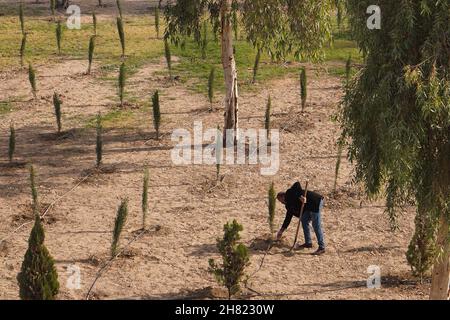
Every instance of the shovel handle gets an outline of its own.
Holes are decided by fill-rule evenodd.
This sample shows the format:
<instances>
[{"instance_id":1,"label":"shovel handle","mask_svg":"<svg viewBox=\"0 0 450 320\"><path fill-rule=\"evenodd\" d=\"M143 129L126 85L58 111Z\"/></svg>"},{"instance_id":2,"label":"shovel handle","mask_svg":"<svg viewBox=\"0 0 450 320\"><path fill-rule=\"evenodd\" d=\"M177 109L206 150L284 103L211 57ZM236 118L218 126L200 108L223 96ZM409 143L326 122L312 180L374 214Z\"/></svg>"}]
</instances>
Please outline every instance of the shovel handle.
<instances>
[{"instance_id":1,"label":"shovel handle","mask_svg":"<svg viewBox=\"0 0 450 320\"><path fill-rule=\"evenodd\" d=\"M293 250L297 242L298 236L299 231L302 218L303 212L304 212L305 202L302 202L301 207L298 224L297 227L294 241L293 245L290 250L291 251ZM306 181L304 196L305 198L307 197L308 187L308 182L310 181Z\"/></svg>"}]
</instances>

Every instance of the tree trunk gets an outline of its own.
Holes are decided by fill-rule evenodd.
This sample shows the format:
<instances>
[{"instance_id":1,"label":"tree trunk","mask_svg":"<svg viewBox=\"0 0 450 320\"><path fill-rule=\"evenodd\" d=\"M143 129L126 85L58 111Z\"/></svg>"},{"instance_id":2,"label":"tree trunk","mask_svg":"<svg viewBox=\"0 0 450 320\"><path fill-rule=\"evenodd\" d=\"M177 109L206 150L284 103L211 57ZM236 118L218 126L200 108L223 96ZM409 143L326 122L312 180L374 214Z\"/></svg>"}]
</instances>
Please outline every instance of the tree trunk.
<instances>
[{"instance_id":1,"label":"tree trunk","mask_svg":"<svg viewBox=\"0 0 450 320\"><path fill-rule=\"evenodd\" d=\"M235 134L235 140L237 139L238 119L238 92L237 75L236 64L233 45L233 34L231 16L232 0L226 0L222 2L221 13L221 23L222 61L224 73L226 93L225 100L225 111L224 118L225 116L224 130L228 129L233 129ZM226 139L226 132L224 131L224 139Z\"/></svg>"},{"instance_id":2,"label":"tree trunk","mask_svg":"<svg viewBox=\"0 0 450 320\"><path fill-rule=\"evenodd\" d=\"M450 256L449 221L445 212L441 215L438 234L437 241L437 249L443 248L438 257L433 268L432 281L430 295L430 300L447 300L448 296L450 273Z\"/></svg>"}]
</instances>

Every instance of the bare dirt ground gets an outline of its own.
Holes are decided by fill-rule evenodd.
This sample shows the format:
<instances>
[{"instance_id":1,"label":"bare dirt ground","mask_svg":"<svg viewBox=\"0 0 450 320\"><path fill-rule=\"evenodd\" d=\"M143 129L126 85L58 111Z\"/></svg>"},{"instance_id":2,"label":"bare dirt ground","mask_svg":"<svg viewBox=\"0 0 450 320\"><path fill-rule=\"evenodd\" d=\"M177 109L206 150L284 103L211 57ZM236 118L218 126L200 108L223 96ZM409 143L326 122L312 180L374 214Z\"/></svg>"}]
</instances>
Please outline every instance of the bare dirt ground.
<instances>
[{"instance_id":1,"label":"bare dirt ground","mask_svg":"<svg viewBox=\"0 0 450 320\"><path fill-rule=\"evenodd\" d=\"M107 262L115 214L121 198L129 197L129 216L121 243L122 248L139 234L141 223L141 199L143 170L146 165L150 170L150 231L130 244L119 258L113 261L96 283L91 298L98 299L221 298L223 293L207 270L209 258L219 259L214 241L221 236L224 223L236 219L243 224L242 240L250 249L252 260L247 272L252 275L243 294L256 299L426 299L429 288L428 282L421 284L411 276L404 255L413 231L414 209L400 216L400 231L391 232L381 202L368 202L361 197L358 186L352 183L352 166L344 159L342 164L337 198L332 197L336 153L335 142L339 135L339 126L331 120L343 91L339 79L322 74L310 76L309 102L305 113L299 112L298 82L294 77L259 84L259 91L241 94L240 123L241 128L262 128L267 95L271 94L273 103L273 129L281 129L280 168L276 177L262 177L258 165L222 166L223 181L215 187L215 167L204 165L175 166L169 156L174 145L169 136L176 127L192 130L194 121L202 121L204 128L214 128L223 122L221 103L222 97L217 97L216 110L210 114L206 97L193 93L177 83L171 83L157 73L165 67L162 61L146 65L129 80L129 90L142 101L147 101L153 89L161 89L162 130L163 136L160 141L155 141L150 111L143 111L134 128L106 129L104 135L104 173L89 175L95 163L95 130L86 126L86 121L100 110L103 114L117 104L115 84L84 75L86 63L82 61L66 61L58 65L38 65L38 99L32 102L26 72L0 74L0 100L14 100L14 111L0 117L0 284L0 299L18 299L17 277L26 248L31 224L21 225L31 220L28 169L24 166L10 167L7 162L7 145L10 121L15 123L17 135L17 162L33 162L38 173L40 199L44 210L51 205L45 218L46 245L56 261L61 286L60 299L83 299L102 265ZM326 195L323 223L328 252L323 256L315 257L305 252L287 253L293 239L297 220L293 221L283 241L272 249L259 269L267 244L265 240L268 233L266 195L269 184L274 181L277 191L285 190L296 180L303 182L308 179L311 188ZM54 136L55 128L51 96L55 90L63 94L63 126L68 132L63 138ZM371 264L381 267L382 289L366 289L367 269ZM74 264L81 269L81 289L70 289L65 285L71 274L67 269ZM280 226L284 217L284 209L277 205L276 225Z\"/></svg>"}]
</instances>

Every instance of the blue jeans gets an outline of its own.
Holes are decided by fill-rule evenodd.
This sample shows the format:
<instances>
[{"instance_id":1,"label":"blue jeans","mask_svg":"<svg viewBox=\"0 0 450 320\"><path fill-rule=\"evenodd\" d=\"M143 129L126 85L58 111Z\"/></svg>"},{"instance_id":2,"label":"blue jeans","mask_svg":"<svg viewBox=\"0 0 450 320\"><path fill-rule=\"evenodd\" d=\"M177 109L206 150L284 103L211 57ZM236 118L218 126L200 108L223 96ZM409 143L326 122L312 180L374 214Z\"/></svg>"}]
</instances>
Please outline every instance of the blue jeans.
<instances>
[{"instance_id":1,"label":"blue jeans","mask_svg":"<svg viewBox=\"0 0 450 320\"><path fill-rule=\"evenodd\" d=\"M318 241L319 248L325 249L324 237L321 225L321 213L323 206L323 199L320 204L318 212L304 211L303 215L301 220L304 233L305 243L308 244L312 244L311 234L310 231L309 222L312 221L312 225L316 236Z\"/></svg>"}]
</instances>

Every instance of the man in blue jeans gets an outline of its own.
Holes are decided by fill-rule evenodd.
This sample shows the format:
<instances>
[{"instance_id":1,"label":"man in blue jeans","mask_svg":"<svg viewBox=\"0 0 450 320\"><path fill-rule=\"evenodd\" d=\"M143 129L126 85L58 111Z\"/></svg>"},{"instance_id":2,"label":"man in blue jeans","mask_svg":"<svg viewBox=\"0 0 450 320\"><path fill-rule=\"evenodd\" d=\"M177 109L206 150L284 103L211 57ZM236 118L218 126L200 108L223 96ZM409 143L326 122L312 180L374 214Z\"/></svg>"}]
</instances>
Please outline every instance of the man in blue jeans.
<instances>
[{"instance_id":1,"label":"man in blue jeans","mask_svg":"<svg viewBox=\"0 0 450 320\"><path fill-rule=\"evenodd\" d=\"M319 249L312 254L315 255L320 255L325 253L325 245L321 222L321 213L324 201L322 195L308 190L306 198L305 198L303 189L298 181L293 186L284 193L282 192L277 195L277 199L285 205L287 211L285 220L280 230L277 235L277 240L280 240L284 232L288 228L293 216L300 217L301 203L305 203L304 211L301 220L305 239L305 243L296 247L298 249L306 249L313 248L309 224L311 222L318 241Z\"/></svg>"}]
</instances>

